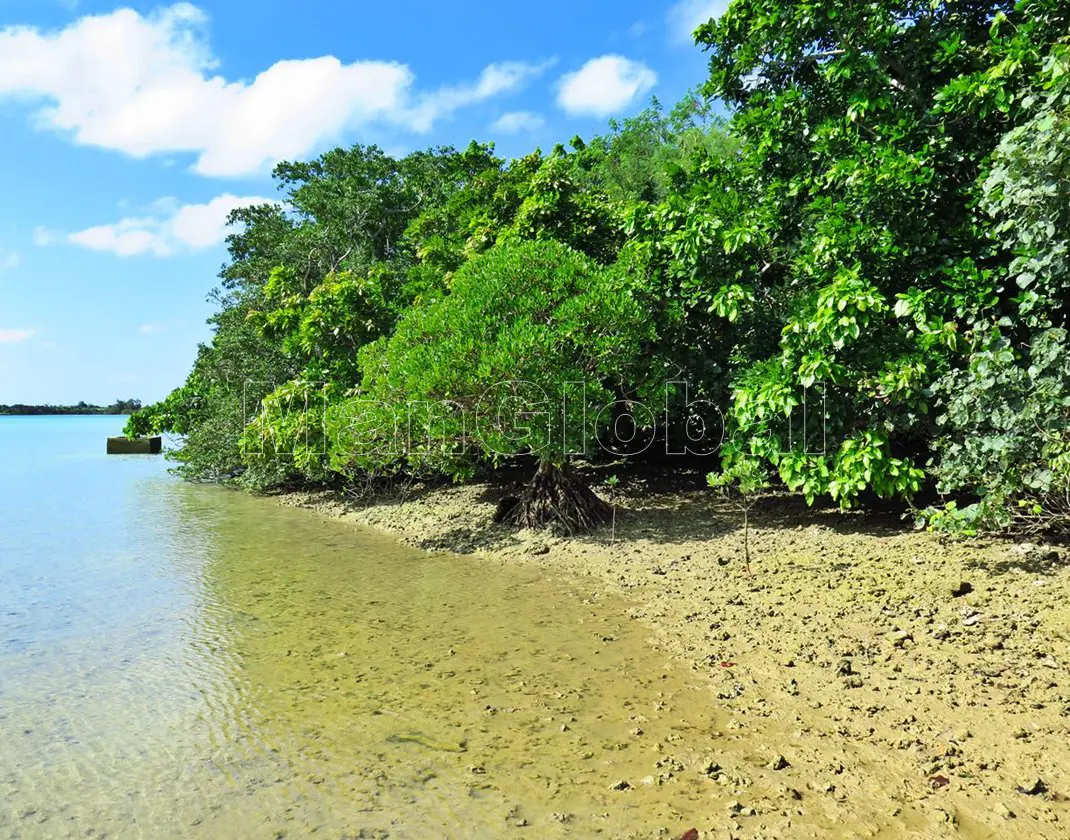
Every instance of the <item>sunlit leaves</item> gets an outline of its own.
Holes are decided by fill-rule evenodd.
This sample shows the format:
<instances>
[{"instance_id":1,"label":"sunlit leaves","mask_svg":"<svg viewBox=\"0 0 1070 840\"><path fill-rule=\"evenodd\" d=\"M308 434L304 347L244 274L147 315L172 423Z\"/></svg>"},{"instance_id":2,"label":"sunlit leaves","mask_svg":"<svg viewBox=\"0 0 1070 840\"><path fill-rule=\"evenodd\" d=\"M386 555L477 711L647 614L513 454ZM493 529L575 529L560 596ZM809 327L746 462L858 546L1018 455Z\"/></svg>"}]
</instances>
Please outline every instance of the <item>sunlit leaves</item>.
<instances>
[{"instance_id":1,"label":"sunlit leaves","mask_svg":"<svg viewBox=\"0 0 1070 840\"><path fill-rule=\"evenodd\" d=\"M404 315L392 336L367 347L359 354L364 375L362 389L353 402L373 406L361 418L377 430L394 430L392 419L413 404L449 404L458 408L469 424L440 425L428 448L423 438L398 449L381 444L384 466L402 459L417 468L433 454L441 471L466 476L475 462L529 453L556 463L591 444L609 416L598 411L615 400L615 391L638 382L656 361L643 352L657 337L652 324L633 296L634 279L622 271L604 268L580 253L557 242L541 241L501 245L464 265L455 275L451 293L438 301L413 307Z\"/></svg>"},{"instance_id":2,"label":"sunlit leaves","mask_svg":"<svg viewBox=\"0 0 1070 840\"><path fill-rule=\"evenodd\" d=\"M978 502L961 507L953 501L926 512L931 525L959 531L995 530L1017 521L1066 528L1070 511L1070 448L1070 346L1065 329L1046 329L1034 335L1027 350L1019 353L997 329L982 334L966 369L950 372L937 386L947 408L940 419L944 434L936 444L941 457L934 468L942 491L949 494L967 492L980 497Z\"/></svg>"}]
</instances>

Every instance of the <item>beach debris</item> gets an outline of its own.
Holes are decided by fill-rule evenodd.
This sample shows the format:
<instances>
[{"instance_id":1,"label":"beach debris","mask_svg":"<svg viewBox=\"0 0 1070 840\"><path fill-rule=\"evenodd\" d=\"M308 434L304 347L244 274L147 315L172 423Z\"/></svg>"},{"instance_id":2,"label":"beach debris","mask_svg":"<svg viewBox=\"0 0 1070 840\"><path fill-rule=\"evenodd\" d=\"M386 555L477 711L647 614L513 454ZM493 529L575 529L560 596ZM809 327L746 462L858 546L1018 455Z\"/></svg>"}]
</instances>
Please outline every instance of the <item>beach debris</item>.
<instances>
[{"instance_id":1,"label":"beach debris","mask_svg":"<svg viewBox=\"0 0 1070 840\"><path fill-rule=\"evenodd\" d=\"M942 819L946 823L952 826L958 826L958 820L956 814L947 810L939 808L935 810L935 815Z\"/></svg>"},{"instance_id":2,"label":"beach debris","mask_svg":"<svg viewBox=\"0 0 1070 840\"><path fill-rule=\"evenodd\" d=\"M901 648L904 646L907 641L913 641L913 635L910 631L904 630L897 630L888 634L888 638L894 647Z\"/></svg>"},{"instance_id":3,"label":"beach debris","mask_svg":"<svg viewBox=\"0 0 1070 840\"><path fill-rule=\"evenodd\" d=\"M1047 791L1047 786L1041 778L1037 777L1028 780L1023 784L1016 788L1017 792L1022 794L1031 796L1043 794Z\"/></svg>"},{"instance_id":4,"label":"beach debris","mask_svg":"<svg viewBox=\"0 0 1070 840\"><path fill-rule=\"evenodd\" d=\"M406 732L389 735L386 740L391 743L413 743L427 748L446 752L461 753L467 751L466 741L454 742L437 741L422 733L416 732Z\"/></svg>"}]
</instances>

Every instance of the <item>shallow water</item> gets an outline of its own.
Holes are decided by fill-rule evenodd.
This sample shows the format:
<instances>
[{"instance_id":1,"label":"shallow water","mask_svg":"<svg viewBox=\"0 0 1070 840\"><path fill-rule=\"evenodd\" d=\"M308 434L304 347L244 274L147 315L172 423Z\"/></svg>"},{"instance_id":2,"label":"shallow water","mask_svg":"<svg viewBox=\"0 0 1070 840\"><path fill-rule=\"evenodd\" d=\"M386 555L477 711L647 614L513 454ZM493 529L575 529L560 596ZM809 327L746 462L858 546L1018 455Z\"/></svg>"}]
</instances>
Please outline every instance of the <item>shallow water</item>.
<instances>
[{"instance_id":1,"label":"shallow water","mask_svg":"<svg viewBox=\"0 0 1070 840\"><path fill-rule=\"evenodd\" d=\"M508 569L472 558L417 553L379 535L219 488L188 485L169 477L159 456L104 456L104 438L121 428L122 418L0 418L0 836L18 838L95 837L210 838L343 837L655 836L660 828L678 836L713 806L709 782L698 773L678 773L658 785L665 750L694 763L715 752L720 725L710 692L651 646L644 630L626 617L627 604L597 595L595 583L548 581L538 569ZM610 789L624 779L631 790Z\"/></svg>"}]
</instances>

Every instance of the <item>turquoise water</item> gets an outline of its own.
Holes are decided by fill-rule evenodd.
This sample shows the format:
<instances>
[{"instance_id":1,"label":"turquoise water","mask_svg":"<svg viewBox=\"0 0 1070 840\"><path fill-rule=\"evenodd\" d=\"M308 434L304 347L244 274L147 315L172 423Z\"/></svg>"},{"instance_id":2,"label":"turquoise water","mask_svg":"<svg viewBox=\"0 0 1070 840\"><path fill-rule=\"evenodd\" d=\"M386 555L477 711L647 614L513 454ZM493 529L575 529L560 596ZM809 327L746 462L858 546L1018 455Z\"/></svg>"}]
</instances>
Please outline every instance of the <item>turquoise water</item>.
<instances>
[{"instance_id":1,"label":"turquoise water","mask_svg":"<svg viewBox=\"0 0 1070 840\"><path fill-rule=\"evenodd\" d=\"M15 667L32 668L41 657L82 642L126 633L143 626L160 604L170 602L176 594L173 580L145 574L140 559L160 533L152 523L161 513L171 481L160 456L106 457L105 437L121 433L125 417L0 417L0 590L4 598L0 624L5 670L0 699L13 690L7 678ZM128 607L120 613L108 608L117 596ZM139 522L148 522L149 528L134 527Z\"/></svg>"},{"instance_id":2,"label":"turquoise water","mask_svg":"<svg viewBox=\"0 0 1070 840\"><path fill-rule=\"evenodd\" d=\"M680 834L694 815L710 811L709 780L679 772L669 785L652 784L667 744L681 764L709 756L718 728L707 692L676 672L625 613L626 605L601 596L590 583L551 581L537 569L509 569L474 558L419 554L378 535L221 488L186 484L170 477L160 456L105 456L105 438L120 431L123 417L0 418L0 838L155 838L654 836L660 827ZM621 779L633 780L629 791L610 790Z\"/></svg>"}]
</instances>

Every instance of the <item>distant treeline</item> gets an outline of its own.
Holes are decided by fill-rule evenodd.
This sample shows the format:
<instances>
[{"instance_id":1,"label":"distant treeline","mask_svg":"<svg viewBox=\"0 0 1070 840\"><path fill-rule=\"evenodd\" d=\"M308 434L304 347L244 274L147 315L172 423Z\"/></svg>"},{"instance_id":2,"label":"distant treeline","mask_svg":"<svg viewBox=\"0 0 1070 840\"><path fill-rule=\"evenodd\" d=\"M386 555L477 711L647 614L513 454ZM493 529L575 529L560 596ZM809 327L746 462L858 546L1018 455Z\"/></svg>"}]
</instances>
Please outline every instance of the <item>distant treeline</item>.
<instances>
[{"instance_id":1,"label":"distant treeline","mask_svg":"<svg viewBox=\"0 0 1070 840\"><path fill-rule=\"evenodd\" d=\"M108 406L103 406L87 403L82 401L75 405L28 405L24 404L4 405L0 404L0 415L126 415L134 413L141 408L141 401L137 399L120 399Z\"/></svg>"}]
</instances>

